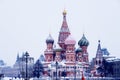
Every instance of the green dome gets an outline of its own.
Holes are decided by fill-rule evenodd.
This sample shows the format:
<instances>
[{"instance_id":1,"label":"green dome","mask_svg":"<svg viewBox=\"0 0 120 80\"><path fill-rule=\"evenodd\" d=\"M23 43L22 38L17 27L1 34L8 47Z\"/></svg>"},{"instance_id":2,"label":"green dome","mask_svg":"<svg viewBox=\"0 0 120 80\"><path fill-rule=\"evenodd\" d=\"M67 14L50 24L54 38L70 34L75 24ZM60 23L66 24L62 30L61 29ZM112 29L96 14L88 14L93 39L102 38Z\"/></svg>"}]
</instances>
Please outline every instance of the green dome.
<instances>
[{"instance_id":1,"label":"green dome","mask_svg":"<svg viewBox=\"0 0 120 80\"><path fill-rule=\"evenodd\" d=\"M79 48L75 50L75 53L82 52L82 48L79 47Z\"/></svg>"},{"instance_id":2,"label":"green dome","mask_svg":"<svg viewBox=\"0 0 120 80\"><path fill-rule=\"evenodd\" d=\"M78 45L81 46L88 46L89 44L89 42L84 35L83 33L83 37L78 41Z\"/></svg>"}]
</instances>

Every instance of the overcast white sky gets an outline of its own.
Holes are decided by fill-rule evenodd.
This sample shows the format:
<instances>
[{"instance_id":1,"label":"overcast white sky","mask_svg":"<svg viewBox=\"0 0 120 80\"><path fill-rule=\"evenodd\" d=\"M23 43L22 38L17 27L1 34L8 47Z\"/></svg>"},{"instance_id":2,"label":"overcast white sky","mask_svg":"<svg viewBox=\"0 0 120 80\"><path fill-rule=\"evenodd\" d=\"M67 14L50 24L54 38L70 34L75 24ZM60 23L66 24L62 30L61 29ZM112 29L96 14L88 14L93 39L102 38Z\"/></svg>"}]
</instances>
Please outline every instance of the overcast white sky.
<instances>
[{"instance_id":1,"label":"overcast white sky","mask_svg":"<svg viewBox=\"0 0 120 80\"><path fill-rule=\"evenodd\" d=\"M49 32L55 40L56 44L58 40L58 34L60 30L62 23L63 16L62 15L64 8L67 10L67 20L69 28L73 36L77 42L81 39L83 32L84 32L87 39L89 40L90 44L88 48L89 56L90 59L94 57L95 57L96 52L99 38L101 41L101 46L107 48L111 55L113 55L119 58L120 58L120 51L119 53L120 47L120 18L120 1L118 0L0 0L0 59L4 60L7 65L13 65L15 62L17 54L18 53L19 53L21 57L22 53L27 51L31 54L29 55L35 58L35 61L39 58L40 54L43 54L46 47L46 45L45 41L48 36ZM77 43L75 47L78 47Z\"/></svg>"}]
</instances>

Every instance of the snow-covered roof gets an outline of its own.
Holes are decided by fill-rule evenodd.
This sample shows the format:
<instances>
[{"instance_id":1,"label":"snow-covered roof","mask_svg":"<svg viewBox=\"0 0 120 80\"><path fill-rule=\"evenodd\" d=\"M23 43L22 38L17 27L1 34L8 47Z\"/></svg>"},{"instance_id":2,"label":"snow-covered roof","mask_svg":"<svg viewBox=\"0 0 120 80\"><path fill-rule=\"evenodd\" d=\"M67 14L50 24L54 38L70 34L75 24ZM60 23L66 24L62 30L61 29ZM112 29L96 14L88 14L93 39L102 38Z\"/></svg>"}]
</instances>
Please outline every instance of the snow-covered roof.
<instances>
[{"instance_id":1,"label":"snow-covered roof","mask_svg":"<svg viewBox=\"0 0 120 80\"><path fill-rule=\"evenodd\" d=\"M76 44L76 42L74 38L73 39L72 35L69 35L65 41L65 44Z\"/></svg>"},{"instance_id":2,"label":"snow-covered roof","mask_svg":"<svg viewBox=\"0 0 120 80\"><path fill-rule=\"evenodd\" d=\"M106 59L109 63L110 62L120 61L120 58L110 58Z\"/></svg>"}]
</instances>

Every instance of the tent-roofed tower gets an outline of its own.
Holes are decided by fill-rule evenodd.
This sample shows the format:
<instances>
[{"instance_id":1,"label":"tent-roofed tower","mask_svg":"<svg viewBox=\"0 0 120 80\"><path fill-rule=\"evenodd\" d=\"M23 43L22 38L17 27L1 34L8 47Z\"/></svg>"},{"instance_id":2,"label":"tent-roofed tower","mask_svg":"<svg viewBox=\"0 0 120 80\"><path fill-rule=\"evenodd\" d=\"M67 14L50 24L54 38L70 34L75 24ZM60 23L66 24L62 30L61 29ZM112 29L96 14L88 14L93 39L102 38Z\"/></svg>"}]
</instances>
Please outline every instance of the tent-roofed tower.
<instances>
[{"instance_id":1,"label":"tent-roofed tower","mask_svg":"<svg viewBox=\"0 0 120 80\"><path fill-rule=\"evenodd\" d=\"M102 52L101 47L100 40L98 40L98 46L96 54L97 59L98 58L102 58Z\"/></svg>"},{"instance_id":2,"label":"tent-roofed tower","mask_svg":"<svg viewBox=\"0 0 120 80\"><path fill-rule=\"evenodd\" d=\"M70 33L67 23L66 19L66 15L67 13L65 9L63 12L63 20L61 28L59 33L58 42L59 46L63 49L65 49L65 43L64 42L66 39L70 34Z\"/></svg>"},{"instance_id":3,"label":"tent-roofed tower","mask_svg":"<svg viewBox=\"0 0 120 80\"><path fill-rule=\"evenodd\" d=\"M98 46L96 54L96 65L101 66L99 65L103 65L102 64L103 55L101 47L100 40L98 40Z\"/></svg>"}]
</instances>

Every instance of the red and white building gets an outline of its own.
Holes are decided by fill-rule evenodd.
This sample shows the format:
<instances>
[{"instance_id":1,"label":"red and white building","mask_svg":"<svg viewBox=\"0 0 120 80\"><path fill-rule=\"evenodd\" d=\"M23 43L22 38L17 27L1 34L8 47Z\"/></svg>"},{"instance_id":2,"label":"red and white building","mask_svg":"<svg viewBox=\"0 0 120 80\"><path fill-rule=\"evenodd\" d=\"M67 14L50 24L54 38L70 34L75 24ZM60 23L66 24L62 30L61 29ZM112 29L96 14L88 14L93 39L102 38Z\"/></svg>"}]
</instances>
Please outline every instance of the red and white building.
<instances>
[{"instance_id":1,"label":"red and white building","mask_svg":"<svg viewBox=\"0 0 120 80\"><path fill-rule=\"evenodd\" d=\"M87 48L89 44L89 42L86 38L84 34L83 35L82 37L78 42L79 47L76 50L75 48L76 40L73 39L75 38L73 38L71 33L70 32L67 22L66 17L67 13L64 9L63 16L63 20L61 28L59 33L58 40L58 44L54 44L54 40L51 35L50 33L48 37L46 40L46 44L47 46L44 52L45 60L45 62L43 62L44 68L45 66L45 70L44 74L46 75L50 74L52 76L55 75L56 71L56 62L58 63L57 66L58 66L57 69L57 76L61 77L64 71L66 72L66 76L71 77L76 76L76 77L81 75L82 70L83 72L86 71L89 66L89 62ZM53 45L57 45L57 47L55 46ZM50 70L50 73L49 72Z\"/></svg>"}]
</instances>

